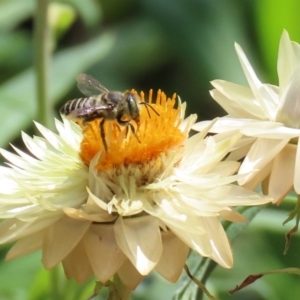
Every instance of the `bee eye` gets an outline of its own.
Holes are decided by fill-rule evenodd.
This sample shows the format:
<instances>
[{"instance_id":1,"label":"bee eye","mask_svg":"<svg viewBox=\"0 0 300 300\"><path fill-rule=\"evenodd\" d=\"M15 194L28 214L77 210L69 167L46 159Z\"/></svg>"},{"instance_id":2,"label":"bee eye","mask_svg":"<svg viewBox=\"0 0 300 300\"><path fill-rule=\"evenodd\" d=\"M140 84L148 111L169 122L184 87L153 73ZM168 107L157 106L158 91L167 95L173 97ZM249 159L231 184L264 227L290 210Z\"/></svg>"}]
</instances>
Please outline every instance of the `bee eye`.
<instances>
[{"instance_id":1,"label":"bee eye","mask_svg":"<svg viewBox=\"0 0 300 300\"><path fill-rule=\"evenodd\" d=\"M131 115L135 115L136 114L138 110L137 103L133 94L129 94L126 99L127 105L128 103L128 108L130 112Z\"/></svg>"}]
</instances>

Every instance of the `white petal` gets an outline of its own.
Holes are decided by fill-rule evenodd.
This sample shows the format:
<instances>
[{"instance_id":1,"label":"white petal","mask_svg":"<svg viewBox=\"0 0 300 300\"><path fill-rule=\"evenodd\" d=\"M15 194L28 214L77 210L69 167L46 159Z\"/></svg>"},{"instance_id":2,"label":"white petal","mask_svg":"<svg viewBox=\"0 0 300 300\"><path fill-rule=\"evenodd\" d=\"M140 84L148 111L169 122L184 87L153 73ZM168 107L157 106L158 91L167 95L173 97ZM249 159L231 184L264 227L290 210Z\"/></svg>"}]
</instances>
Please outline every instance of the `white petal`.
<instances>
[{"instance_id":1,"label":"white petal","mask_svg":"<svg viewBox=\"0 0 300 300\"><path fill-rule=\"evenodd\" d=\"M297 62L299 62L300 60L300 46L299 44L295 42L291 42L293 49L296 63ZM297 64L293 65L296 66L296 65Z\"/></svg>"},{"instance_id":2,"label":"white petal","mask_svg":"<svg viewBox=\"0 0 300 300\"><path fill-rule=\"evenodd\" d=\"M82 241L80 241L76 246L62 262L65 273L65 274L68 279L73 278L75 279L77 283L81 284L85 282L87 280L93 275L93 271L91 267L90 263L85 251L84 245Z\"/></svg>"},{"instance_id":3,"label":"white petal","mask_svg":"<svg viewBox=\"0 0 300 300\"><path fill-rule=\"evenodd\" d=\"M187 136L189 132L193 125L196 121L197 120L197 116L196 114L192 114L188 117L180 124L179 129L184 133L185 133Z\"/></svg>"},{"instance_id":4,"label":"white petal","mask_svg":"<svg viewBox=\"0 0 300 300\"><path fill-rule=\"evenodd\" d=\"M242 185L245 188L252 191L256 190L261 183L262 185L263 191L265 191L264 188L266 181L265 181L269 176L271 172L273 165L273 160L272 160L267 164L262 168L262 169L254 171L255 175ZM264 192L264 194L267 194L267 192Z\"/></svg>"},{"instance_id":5,"label":"white petal","mask_svg":"<svg viewBox=\"0 0 300 300\"><path fill-rule=\"evenodd\" d=\"M293 47L291 42L287 31L283 30L280 41L279 48L277 65L277 69L279 81L280 95L281 96L286 88L287 85L295 70L297 64L296 64Z\"/></svg>"},{"instance_id":6,"label":"white petal","mask_svg":"<svg viewBox=\"0 0 300 300\"><path fill-rule=\"evenodd\" d=\"M47 228L44 236L43 245L43 255L42 260L43 264L46 269L51 269L64 259L76 246L90 226L91 222L87 221L80 221L64 216L58 221L48 228Z\"/></svg>"},{"instance_id":7,"label":"white petal","mask_svg":"<svg viewBox=\"0 0 300 300\"><path fill-rule=\"evenodd\" d=\"M267 118L260 106L258 101L255 98L250 88L242 86L232 83L226 81L216 80L210 83L217 89L210 92L211 96L216 100L230 116L238 118L260 119L263 120Z\"/></svg>"},{"instance_id":8,"label":"white petal","mask_svg":"<svg viewBox=\"0 0 300 300\"><path fill-rule=\"evenodd\" d=\"M103 209L102 213L97 212L89 213L86 212L79 209L72 208L68 207L67 207L63 209L63 210L66 215L72 218L79 220L88 220L94 222L110 222L117 218L116 217L116 216L109 214L105 211Z\"/></svg>"},{"instance_id":9,"label":"white petal","mask_svg":"<svg viewBox=\"0 0 300 300\"><path fill-rule=\"evenodd\" d=\"M226 176L233 175L238 169L240 165L240 163L236 161L221 161L220 163L211 170L211 172L222 176Z\"/></svg>"},{"instance_id":10,"label":"white petal","mask_svg":"<svg viewBox=\"0 0 300 300\"><path fill-rule=\"evenodd\" d=\"M274 98L274 93L271 88L266 85L263 85L257 77L253 69L243 51L241 47L237 44L235 44L236 51L245 74L252 91L255 97L260 104L260 106L269 120L274 121L275 119L276 108L278 103L279 97Z\"/></svg>"},{"instance_id":11,"label":"white petal","mask_svg":"<svg viewBox=\"0 0 300 300\"><path fill-rule=\"evenodd\" d=\"M159 260L162 252L162 244L158 221L155 217L149 216L141 217L126 219L119 217L114 226L114 229L116 240L119 246L142 276L150 273Z\"/></svg>"},{"instance_id":12,"label":"white petal","mask_svg":"<svg viewBox=\"0 0 300 300\"><path fill-rule=\"evenodd\" d=\"M150 205L149 203L145 202L144 210L151 215L156 217L160 219L165 225L179 227L184 228L189 231L198 235L201 234L206 234L201 227L201 223L198 227L199 220L198 216L195 214L190 215L187 211L181 212L175 209L179 208L175 200L177 196L174 196L175 199L172 199L172 196L165 199L164 200L163 195L157 195L155 200L157 205ZM162 199L159 198L162 197Z\"/></svg>"},{"instance_id":13,"label":"white petal","mask_svg":"<svg viewBox=\"0 0 300 300\"><path fill-rule=\"evenodd\" d=\"M145 277L140 274L131 262L130 260L126 260L126 261L119 270L117 274L124 285L131 290L135 290L135 289Z\"/></svg>"},{"instance_id":14,"label":"white petal","mask_svg":"<svg viewBox=\"0 0 300 300\"><path fill-rule=\"evenodd\" d=\"M267 121L265 122L254 122L250 124L248 124L241 128L240 132L247 136L259 137L273 139L281 139L292 138L300 135L300 129L290 128L282 125L281 123ZM299 118L300 120L300 115Z\"/></svg>"},{"instance_id":15,"label":"white petal","mask_svg":"<svg viewBox=\"0 0 300 300\"><path fill-rule=\"evenodd\" d=\"M45 127L40 124L36 122L35 123L35 124L38 129L48 142L58 151L67 155L72 155L76 157L78 154L78 149L76 149L72 148L68 142L58 135L54 133Z\"/></svg>"},{"instance_id":16,"label":"white petal","mask_svg":"<svg viewBox=\"0 0 300 300\"><path fill-rule=\"evenodd\" d=\"M299 64L294 73L287 84L285 89L282 93L279 104L277 110L276 121L284 123L287 126L294 128L300 128L300 82L299 84L300 78L300 66Z\"/></svg>"},{"instance_id":17,"label":"white petal","mask_svg":"<svg viewBox=\"0 0 300 300\"><path fill-rule=\"evenodd\" d=\"M260 205L268 203L272 201L272 199L270 196L266 196L260 195L255 192L239 186L233 185L232 185L229 193L222 198L222 199L218 200L218 203L221 204L229 206L247 206Z\"/></svg>"},{"instance_id":18,"label":"white petal","mask_svg":"<svg viewBox=\"0 0 300 300\"><path fill-rule=\"evenodd\" d=\"M211 245L209 240L209 236L205 233L206 234L203 234L203 230L204 232L202 220L206 218L202 218L198 217L198 219L193 221L195 222L194 223L195 229L191 231L186 227L182 224L178 223L179 224L169 223L167 218L164 221L174 234L179 238L188 246L196 251L201 255L206 257L210 257L212 253ZM198 233L196 229L196 228L202 228Z\"/></svg>"},{"instance_id":19,"label":"white petal","mask_svg":"<svg viewBox=\"0 0 300 300\"><path fill-rule=\"evenodd\" d=\"M210 257L214 260L219 264L225 268L231 268L233 264L233 260L231 248L226 234L222 226L217 218L203 218L203 223L209 237L211 245L212 253Z\"/></svg>"},{"instance_id":20,"label":"white petal","mask_svg":"<svg viewBox=\"0 0 300 300\"><path fill-rule=\"evenodd\" d=\"M55 119L55 124L58 131L60 135L64 140L68 142L68 144L78 152L80 151L80 145L83 137L81 129L75 122L63 118L63 123Z\"/></svg>"},{"instance_id":21,"label":"white petal","mask_svg":"<svg viewBox=\"0 0 300 300\"><path fill-rule=\"evenodd\" d=\"M268 139L260 138L256 140L251 149L240 167L239 174L247 174L245 178L241 179L238 181L240 185L244 184L256 175L255 172L256 170L260 170L266 166L285 146L288 143L289 139L278 140L274 139Z\"/></svg>"},{"instance_id":22,"label":"white petal","mask_svg":"<svg viewBox=\"0 0 300 300\"><path fill-rule=\"evenodd\" d=\"M29 235L39 231L49 226L61 217L61 214L51 213L50 216L45 215L41 215L40 218L33 222L24 222L17 219L13 219L5 220L0 223L0 243L7 243Z\"/></svg>"},{"instance_id":23,"label":"white petal","mask_svg":"<svg viewBox=\"0 0 300 300\"><path fill-rule=\"evenodd\" d=\"M158 273L166 279L171 282L176 282L181 274L187 258L189 251L189 247L178 238L171 232L162 232L163 248L163 252L161 258L155 268Z\"/></svg>"},{"instance_id":24,"label":"white petal","mask_svg":"<svg viewBox=\"0 0 300 300\"><path fill-rule=\"evenodd\" d=\"M243 137L242 139L238 140L233 149L230 153L226 158L226 160L233 161L238 161L245 157L249 151L256 139L256 138Z\"/></svg>"},{"instance_id":25,"label":"white petal","mask_svg":"<svg viewBox=\"0 0 300 300\"><path fill-rule=\"evenodd\" d=\"M10 260L29 254L38 250L42 248L42 243L43 239L44 231L40 231L33 234L23 238L17 241L14 245L9 251L6 256L6 260Z\"/></svg>"},{"instance_id":26,"label":"white petal","mask_svg":"<svg viewBox=\"0 0 300 300\"><path fill-rule=\"evenodd\" d=\"M236 211L232 210L228 211L229 210L223 210L225 211L220 211L220 217L225 220L232 222L237 222L241 223L243 222L247 222L248 219Z\"/></svg>"},{"instance_id":27,"label":"white petal","mask_svg":"<svg viewBox=\"0 0 300 300\"><path fill-rule=\"evenodd\" d=\"M284 148L276 157L274 161L269 184L269 195L274 198L274 203L278 204L289 192L292 189L293 183L295 164L295 159L296 157L297 145L287 144Z\"/></svg>"},{"instance_id":28,"label":"white petal","mask_svg":"<svg viewBox=\"0 0 300 300\"><path fill-rule=\"evenodd\" d=\"M198 145L191 150L189 154L183 157L178 168L179 172L176 172L176 176L181 176L180 174L192 173L192 172L205 174L209 172L219 163L221 159L227 155L227 154L232 148L236 142L242 135L236 132L230 136L230 137L220 141L219 142L217 137L208 137Z\"/></svg>"},{"instance_id":29,"label":"white petal","mask_svg":"<svg viewBox=\"0 0 300 300\"><path fill-rule=\"evenodd\" d=\"M298 143L296 155L295 173L294 178L294 188L297 194L300 195L300 151L299 140Z\"/></svg>"},{"instance_id":30,"label":"white petal","mask_svg":"<svg viewBox=\"0 0 300 300\"><path fill-rule=\"evenodd\" d=\"M249 119L242 119L232 118L228 116L224 116L226 117L218 118L217 120L210 130L210 132L215 133L219 133L236 130L240 130L241 127L249 123L255 122L255 120ZM201 131L209 125L210 121L203 121L193 125L192 129L196 131Z\"/></svg>"},{"instance_id":31,"label":"white petal","mask_svg":"<svg viewBox=\"0 0 300 300\"><path fill-rule=\"evenodd\" d=\"M107 282L119 269L122 265L127 259L127 258L120 248L119 248L115 239L113 225L104 225L101 224L97 225L92 225L85 235L84 240L85 249L94 273L98 279L103 283Z\"/></svg>"}]
</instances>

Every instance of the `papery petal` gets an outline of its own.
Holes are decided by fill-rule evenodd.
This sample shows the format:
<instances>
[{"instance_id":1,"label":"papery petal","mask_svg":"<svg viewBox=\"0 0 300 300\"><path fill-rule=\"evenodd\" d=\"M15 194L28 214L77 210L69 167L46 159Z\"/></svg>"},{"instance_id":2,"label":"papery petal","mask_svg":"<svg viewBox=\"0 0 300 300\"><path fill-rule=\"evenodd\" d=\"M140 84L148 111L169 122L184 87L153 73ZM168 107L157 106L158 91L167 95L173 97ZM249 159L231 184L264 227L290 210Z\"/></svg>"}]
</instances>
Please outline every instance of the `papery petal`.
<instances>
[{"instance_id":1,"label":"papery petal","mask_svg":"<svg viewBox=\"0 0 300 300\"><path fill-rule=\"evenodd\" d=\"M42 248L42 244L43 240L44 230L43 230L18 240L8 252L5 259L7 260L11 260L31 253L36 251Z\"/></svg>"},{"instance_id":2,"label":"papery petal","mask_svg":"<svg viewBox=\"0 0 300 300\"><path fill-rule=\"evenodd\" d=\"M252 91L255 97L260 104L261 109L263 110L265 115L267 116L269 120L274 121L275 119L276 108L279 99L274 98L275 95L271 88L266 85L262 84L256 75L252 67L244 53L241 47L237 44L235 44L236 51L245 74Z\"/></svg>"},{"instance_id":3,"label":"papery petal","mask_svg":"<svg viewBox=\"0 0 300 300\"><path fill-rule=\"evenodd\" d=\"M155 217L149 216L145 216L145 217L126 219L119 217L114 226L114 230L117 243L122 250L130 260L135 267L140 273L142 275L147 275L155 266L159 260L162 252L162 244L158 221Z\"/></svg>"},{"instance_id":4,"label":"papery petal","mask_svg":"<svg viewBox=\"0 0 300 300\"><path fill-rule=\"evenodd\" d=\"M202 151L203 153L204 145L203 139L211 129L218 119L214 119L213 121L207 121L206 126L204 126L199 134L196 134L192 136L185 141L185 145L183 154L182 155L183 158L190 157L195 152L195 148L197 148L198 152L200 148Z\"/></svg>"},{"instance_id":5,"label":"papery petal","mask_svg":"<svg viewBox=\"0 0 300 300\"><path fill-rule=\"evenodd\" d=\"M63 259L62 263L64 268L65 274L68 279L73 278L80 284L84 283L87 280L93 275L93 271L88 258L86 254L84 245L82 241L80 241L72 251Z\"/></svg>"},{"instance_id":6,"label":"papery petal","mask_svg":"<svg viewBox=\"0 0 300 300\"><path fill-rule=\"evenodd\" d=\"M243 137L243 138L237 141L233 149L230 153L226 158L226 160L233 161L238 161L245 157L251 148L253 143L256 141L256 138Z\"/></svg>"},{"instance_id":7,"label":"papery petal","mask_svg":"<svg viewBox=\"0 0 300 300\"><path fill-rule=\"evenodd\" d=\"M180 176L180 174L189 173L196 171L196 173L207 174L205 173L211 172L211 169L218 165L222 158L229 152L236 142L241 136L238 132L233 133L230 137L217 142L215 138L211 137L207 137L203 146L203 151L200 143L199 147L194 147L193 151L189 155L185 155L185 156L180 163L178 170L184 171L182 172L176 172L176 176Z\"/></svg>"},{"instance_id":8,"label":"papery petal","mask_svg":"<svg viewBox=\"0 0 300 300\"><path fill-rule=\"evenodd\" d=\"M219 264L225 268L231 268L233 264L233 260L231 248L226 234L222 226L217 218L203 218L203 223L209 237L211 245L212 253L210 257L214 260Z\"/></svg>"},{"instance_id":9,"label":"papery petal","mask_svg":"<svg viewBox=\"0 0 300 300\"><path fill-rule=\"evenodd\" d=\"M278 55L277 68L278 77L279 81L279 89L280 87L279 95L281 96L284 92L294 72L297 65L297 61L295 60L294 51L292 44L290 40L288 32L284 29L280 40Z\"/></svg>"},{"instance_id":10,"label":"papery petal","mask_svg":"<svg viewBox=\"0 0 300 300\"><path fill-rule=\"evenodd\" d=\"M70 166L74 164L74 157L65 155L66 156L62 157L62 154L50 148L49 145L46 140L40 138L34 137L36 138L32 138L23 132L22 133L22 138L25 144L29 151L42 161L50 163L53 163L56 167L55 163L59 162L61 165L65 165L70 167ZM77 158L77 163L81 163L79 159L79 155L75 159Z\"/></svg>"},{"instance_id":11,"label":"papery petal","mask_svg":"<svg viewBox=\"0 0 300 300\"><path fill-rule=\"evenodd\" d=\"M145 277L140 274L131 262L130 260L126 260L126 261L118 271L118 273L117 273L120 278L120 279L125 286L131 290L134 290L140 283Z\"/></svg>"},{"instance_id":12,"label":"papery petal","mask_svg":"<svg viewBox=\"0 0 300 300\"><path fill-rule=\"evenodd\" d=\"M291 42L293 48L295 59L296 62L300 61L300 46L299 44L295 42ZM295 63L294 68L296 65Z\"/></svg>"},{"instance_id":13,"label":"papery petal","mask_svg":"<svg viewBox=\"0 0 300 300\"><path fill-rule=\"evenodd\" d=\"M281 139L292 138L300 135L300 131L299 129L291 128L285 126L280 123L265 121L267 122L254 122L243 127L242 127L240 131L245 135L248 136L258 137L270 139Z\"/></svg>"},{"instance_id":14,"label":"papery petal","mask_svg":"<svg viewBox=\"0 0 300 300\"><path fill-rule=\"evenodd\" d=\"M79 152L82 139L82 132L80 127L76 123L71 121L64 118L63 119L63 123L55 118L55 125L58 131L60 136L65 140L66 140L71 147L76 150L77 154Z\"/></svg>"},{"instance_id":15,"label":"papery petal","mask_svg":"<svg viewBox=\"0 0 300 300\"><path fill-rule=\"evenodd\" d=\"M211 82L216 89L210 92L211 95L216 101L231 117L242 118L256 119L263 120L267 118L255 98L250 88L242 86L232 83L225 81L220 80L216 80Z\"/></svg>"},{"instance_id":16,"label":"papery petal","mask_svg":"<svg viewBox=\"0 0 300 300\"><path fill-rule=\"evenodd\" d=\"M168 199L161 198L163 199L156 199L157 206L153 206L148 203L143 204L145 205L144 210L149 214L156 217L164 223L165 225L185 228L189 232L191 232L197 235L205 234L205 231L201 227L197 226L199 222L199 217L195 214L190 215L188 211L179 212L176 208L180 208L176 202L174 203ZM216 206L213 203L212 206Z\"/></svg>"},{"instance_id":17,"label":"papery petal","mask_svg":"<svg viewBox=\"0 0 300 300\"><path fill-rule=\"evenodd\" d=\"M236 185L232 185L231 188L230 192L217 202L220 204L224 203L224 205L231 206L247 206L260 205L268 203L273 199L269 196L264 196L260 195L255 192Z\"/></svg>"},{"instance_id":18,"label":"papery petal","mask_svg":"<svg viewBox=\"0 0 300 300\"><path fill-rule=\"evenodd\" d=\"M91 265L94 273L99 281L103 283L107 282L119 269L127 259L127 258L118 245L115 238L113 225L92 224L84 237L84 243L87 255Z\"/></svg>"},{"instance_id":19,"label":"papery petal","mask_svg":"<svg viewBox=\"0 0 300 300\"><path fill-rule=\"evenodd\" d=\"M236 211L232 210L228 211L229 210L223 210L225 211L220 211L220 217L224 219L225 220L233 222L247 222L248 219Z\"/></svg>"},{"instance_id":20,"label":"papery petal","mask_svg":"<svg viewBox=\"0 0 300 300\"><path fill-rule=\"evenodd\" d=\"M164 220L164 221L174 234L179 238L187 245L192 249L193 249L201 255L209 258L212 253L211 245L209 241L209 238L206 233L202 234L200 229L198 233L195 231L197 230L189 231L182 225L182 227L178 223L176 227L174 224L169 224L167 219ZM195 228L203 228L203 225L201 221L202 218L198 217L198 223L199 224L195 223Z\"/></svg>"},{"instance_id":21,"label":"papery petal","mask_svg":"<svg viewBox=\"0 0 300 300\"><path fill-rule=\"evenodd\" d=\"M211 170L211 172L222 176L226 176L233 175L238 169L240 165L240 163L236 161L231 161L227 160L229 161L223 161L221 162Z\"/></svg>"},{"instance_id":22,"label":"papery petal","mask_svg":"<svg viewBox=\"0 0 300 300\"><path fill-rule=\"evenodd\" d=\"M77 148L76 150L71 148L67 142L61 137L40 124L36 122L35 123L35 124L37 128L49 143L57 150L62 153L69 155L76 156L74 157L78 156L78 152L76 152Z\"/></svg>"},{"instance_id":23,"label":"papery petal","mask_svg":"<svg viewBox=\"0 0 300 300\"><path fill-rule=\"evenodd\" d=\"M270 139L258 138L251 148L251 149L240 167L239 174L247 174L245 178L239 180L238 183L241 185L245 184L249 180L256 175L254 171L259 170L265 167L284 147L288 143L289 139L278 140L276 139Z\"/></svg>"},{"instance_id":24,"label":"papery petal","mask_svg":"<svg viewBox=\"0 0 300 300\"><path fill-rule=\"evenodd\" d=\"M112 182L108 180L102 176L98 176L96 168L95 168L98 161L101 153L99 153L95 155L90 164L89 171L89 186L88 190L89 194L94 196L95 197L102 199L102 200L111 199L113 196L112 189L114 192L118 188L117 184Z\"/></svg>"},{"instance_id":25,"label":"papery petal","mask_svg":"<svg viewBox=\"0 0 300 300\"><path fill-rule=\"evenodd\" d=\"M88 220L94 222L108 222L112 221L116 219L116 216L109 214L105 211L103 209L103 213L102 214L98 212L96 213L87 213L81 210L73 208L68 207L63 209L64 213L68 216L75 219L80 220Z\"/></svg>"},{"instance_id":26,"label":"papery petal","mask_svg":"<svg viewBox=\"0 0 300 300\"><path fill-rule=\"evenodd\" d=\"M64 216L59 220L51 226L47 228L44 236L43 245L43 255L42 260L43 264L46 269L51 269L64 259L75 247L82 238L85 233L88 229L91 223L90 221L80 221Z\"/></svg>"},{"instance_id":27,"label":"papery petal","mask_svg":"<svg viewBox=\"0 0 300 300\"><path fill-rule=\"evenodd\" d=\"M255 122L255 120L249 119L240 119L232 118L228 116L224 116L226 117L219 118L210 130L210 132L215 133L219 133L236 130L240 130L241 127L249 123ZM211 122L209 121L203 121L193 125L192 129L196 131L201 131Z\"/></svg>"},{"instance_id":28,"label":"papery petal","mask_svg":"<svg viewBox=\"0 0 300 300\"><path fill-rule=\"evenodd\" d=\"M298 143L296 155L295 171L294 180L294 188L297 194L300 195L300 151L299 140Z\"/></svg>"},{"instance_id":29,"label":"papery petal","mask_svg":"<svg viewBox=\"0 0 300 300\"><path fill-rule=\"evenodd\" d=\"M269 189L269 195L274 198L273 203L279 205L281 201L290 191L292 189L293 183L295 164L297 145L287 144L283 149L276 157L273 164L272 171L270 176Z\"/></svg>"},{"instance_id":30,"label":"papery petal","mask_svg":"<svg viewBox=\"0 0 300 300\"><path fill-rule=\"evenodd\" d=\"M193 125L196 121L197 120L197 116L196 114L192 114L184 120L182 122L179 127L181 131L187 135L188 135L189 132Z\"/></svg>"},{"instance_id":31,"label":"papery petal","mask_svg":"<svg viewBox=\"0 0 300 300\"><path fill-rule=\"evenodd\" d=\"M300 78L300 67L299 63L297 68L290 79L285 89L282 93L279 104L277 108L276 121L284 123L286 126L294 128L300 128L300 82L299 84Z\"/></svg>"},{"instance_id":32,"label":"papery petal","mask_svg":"<svg viewBox=\"0 0 300 300\"><path fill-rule=\"evenodd\" d=\"M255 176L251 177L247 182L243 183L242 187L252 191L256 190L258 186L262 183L262 189L264 192L264 194L268 194L266 193L264 188L266 183L266 180L270 175L273 165L273 161L272 159L269 163L259 170L254 170Z\"/></svg>"},{"instance_id":33,"label":"papery petal","mask_svg":"<svg viewBox=\"0 0 300 300\"><path fill-rule=\"evenodd\" d=\"M158 273L166 279L171 282L176 282L180 276L182 272L186 260L189 252L189 247L178 238L171 232L162 232L163 250L161 257L158 263L155 268Z\"/></svg>"},{"instance_id":34,"label":"papery petal","mask_svg":"<svg viewBox=\"0 0 300 300\"><path fill-rule=\"evenodd\" d=\"M49 226L58 220L62 215L53 213L53 215L45 217L41 216L40 218L33 222L24 222L17 219L13 219L5 220L0 223L0 243L6 243L11 242L39 231Z\"/></svg>"}]
</instances>

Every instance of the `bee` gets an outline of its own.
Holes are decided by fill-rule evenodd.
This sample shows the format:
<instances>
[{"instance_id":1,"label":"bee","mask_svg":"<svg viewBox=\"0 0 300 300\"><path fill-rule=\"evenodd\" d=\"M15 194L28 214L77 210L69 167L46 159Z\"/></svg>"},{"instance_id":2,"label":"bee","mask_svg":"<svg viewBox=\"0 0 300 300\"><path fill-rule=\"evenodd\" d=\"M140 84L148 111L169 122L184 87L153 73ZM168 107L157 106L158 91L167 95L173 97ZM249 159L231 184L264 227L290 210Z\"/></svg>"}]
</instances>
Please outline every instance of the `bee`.
<instances>
[{"instance_id":1,"label":"bee","mask_svg":"<svg viewBox=\"0 0 300 300\"><path fill-rule=\"evenodd\" d=\"M67 102L59 109L60 114L71 120L82 120L83 125L96 119L102 119L99 124L101 137L106 153L108 148L105 137L104 124L107 120L115 120L119 126L128 126L140 144L140 141L136 133L135 128L131 122L134 121L138 129L140 122L140 105L145 105L147 112L150 118L149 107L153 110L155 114L159 116L158 112L147 102L141 102L139 96L135 93L128 91L122 92L114 91L110 91L99 83L96 79L89 75L81 73L76 76L78 89L87 97L74 99Z\"/></svg>"}]
</instances>

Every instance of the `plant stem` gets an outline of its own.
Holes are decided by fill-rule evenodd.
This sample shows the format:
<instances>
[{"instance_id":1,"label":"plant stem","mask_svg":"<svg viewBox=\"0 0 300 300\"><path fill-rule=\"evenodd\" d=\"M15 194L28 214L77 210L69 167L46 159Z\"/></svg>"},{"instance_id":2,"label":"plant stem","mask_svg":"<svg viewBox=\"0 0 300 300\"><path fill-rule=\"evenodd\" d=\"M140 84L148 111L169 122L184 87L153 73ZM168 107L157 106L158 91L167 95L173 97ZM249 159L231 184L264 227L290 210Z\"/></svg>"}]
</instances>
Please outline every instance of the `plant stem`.
<instances>
[{"instance_id":1,"label":"plant stem","mask_svg":"<svg viewBox=\"0 0 300 300\"><path fill-rule=\"evenodd\" d=\"M132 291L130 290L123 284L118 275L114 275L113 280L113 288L110 289L110 294L111 298L108 299L117 300L130 300L131 298L131 293Z\"/></svg>"},{"instance_id":2,"label":"plant stem","mask_svg":"<svg viewBox=\"0 0 300 300\"><path fill-rule=\"evenodd\" d=\"M37 108L37 121L49 128L52 112L48 97L48 89L47 85L48 81L48 71L50 55L50 32L48 24L48 9L50 0L36 0L36 7L34 31L35 64L36 84Z\"/></svg>"},{"instance_id":3,"label":"plant stem","mask_svg":"<svg viewBox=\"0 0 300 300\"><path fill-rule=\"evenodd\" d=\"M51 299L61 299L60 295L59 282L60 276L60 272L59 267L56 267L49 271L49 272L51 283Z\"/></svg>"}]
</instances>

